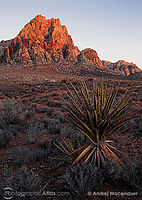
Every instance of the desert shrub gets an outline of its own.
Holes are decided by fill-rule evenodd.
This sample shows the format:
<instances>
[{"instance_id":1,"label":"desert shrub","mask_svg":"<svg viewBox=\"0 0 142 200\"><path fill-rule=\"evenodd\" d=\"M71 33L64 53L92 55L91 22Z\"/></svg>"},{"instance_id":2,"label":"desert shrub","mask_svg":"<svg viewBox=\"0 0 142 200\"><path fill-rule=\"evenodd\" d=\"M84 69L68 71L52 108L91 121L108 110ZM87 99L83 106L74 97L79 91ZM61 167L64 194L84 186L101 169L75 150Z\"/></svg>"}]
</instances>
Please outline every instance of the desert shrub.
<instances>
[{"instance_id":1,"label":"desert shrub","mask_svg":"<svg viewBox=\"0 0 142 200\"><path fill-rule=\"evenodd\" d=\"M26 147L22 148L18 147L20 148L17 148L11 151L10 155L11 153L11 156L12 162L18 165L23 166L28 164L33 160L31 151Z\"/></svg>"},{"instance_id":2,"label":"desert shrub","mask_svg":"<svg viewBox=\"0 0 142 200\"><path fill-rule=\"evenodd\" d=\"M65 115L58 111L54 113L53 118L57 119L61 122L59 123L67 123L68 122L65 116Z\"/></svg>"},{"instance_id":3,"label":"desert shrub","mask_svg":"<svg viewBox=\"0 0 142 200\"><path fill-rule=\"evenodd\" d=\"M62 127L60 131L61 137L65 138L63 137L72 138L72 136L74 133L75 132L73 128L71 127Z\"/></svg>"},{"instance_id":4,"label":"desert shrub","mask_svg":"<svg viewBox=\"0 0 142 200\"><path fill-rule=\"evenodd\" d=\"M36 109L37 108L37 104L33 103L31 106L32 108Z\"/></svg>"},{"instance_id":5,"label":"desert shrub","mask_svg":"<svg viewBox=\"0 0 142 200\"><path fill-rule=\"evenodd\" d=\"M26 105L29 101L29 99L27 98L23 98L22 102L23 100L23 103L26 103Z\"/></svg>"},{"instance_id":6,"label":"desert shrub","mask_svg":"<svg viewBox=\"0 0 142 200\"><path fill-rule=\"evenodd\" d=\"M54 144L57 139L59 139L59 134L55 135L54 134L52 138L51 141L49 141L45 140L39 142L41 143L38 143L38 148L42 150L47 151L50 157L53 157L60 153L56 147L55 144Z\"/></svg>"},{"instance_id":7,"label":"desert shrub","mask_svg":"<svg viewBox=\"0 0 142 200\"><path fill-rule=\"evenodd\" d=\"M52 150L52 141L43 140L43 142L42 140L39 144L38 142L38 146L40 149L47 150L50 154Z\"/></svg>"},{"instance_id":8,"label":"desert shrub","mask_svg":"<svg viewBox=\"0 0 142 200\"><path fill-rule=\"evenodd\" d=\"M132 123L133 123L133 128L132 126L131 130L136 133L136 135L142 136L142 119L138 116L137 116Z\"/></svg>"},{"instance_id":9,"label":"desert shrub","mask_svg":"<svg viewBox=\"0 0 142 200\"><path fill-rule=\"evenodd\" d=\"M48 107L44 107L46 106L38 108L35 110L39 113L46 113L48 111Z\"/></svg>"},{"instance_id":10,"label":"desert shrub","mask_svg":"<svg viewBox=\"0 0 142 200\"><path fill-rule=\"evenodd\" d=\"M23 118L22 111L22 106L15 101L10 99L8 99L1 102L0 103L0 127L8 126L10 124L16 124L20 123Z\"/></svg>"},{"instance_id":11,"label":"desert shrub","mask_svg":"<svg viewBox=\"0 0 142 200\"><path fill-rule=\"evenodd\" d=\"M51 152L49 151L48 150L48 149L47 149L36 148L32 149L32 157L33 161L37 162L38 161L43 161L47 160Z\"/></svg>"},{"instance_id":12,"label":"desert shrub","mask_svg":"<svg viewBox=\"0 0 142 200\"><path fill-rule=\"evenodd\" d=\"M11 141L11 140L20 130L20 126L23 120L22 113L22 111L23 107L17 103L17 102L13 100L8 99L1 102L0 103L0 147L4 146Z\"/></svg>"},{"instance_id":13,"label":"desert shrub","mask_svg":"<svg viewBox=\"0 0 142 200\"><path fill-rule=\"evenodd\" d=\"M42 135L45 129L44 127L44 123L39 120L35 118L36 119L33 119L30 121L29 122L27 125L27 133L33 135L33 136L37 136Z\"/></svg>"},{"instance_id":14,"label":"desert shrub","mask_svg":"<svg viewBox=\"0 0 142 200\"><path fill-rule=\"evenodd\" d=\"M56 109L54 108L48 108L46 112L46 114L49 118L50 117L56 112Z\"/></svg>"},{"instance_id":15,"label":"desert shrub","mask_svg":"<svg viewBox=\"0 0 142 200\"><path fill-rule=\"evenodd\" d=\"M70 192L73 197L73 199L81 199L86 196L87 199L87 192L90 191L95 191L100 187L103 182L104 179L100 171L101 170L96 167L93 166L95 165L88 164L82 163L84 164L74 166L67 169L63 178L64 178L64 182L65 188L67 188Z\"/></svg>"},{"instance_id":16,"label":"desert shrub","mask_svg":"<svg viewBox=\"0 0 142 200\"><path fill-rule=\"evenodd\" d=\"M86 137L82 134L81 134L73 127L62 127L60 131L61 138L64 138L69 139L70 143L72 144L75 149L77 149L86 142ZM62 142L62 139L58 139L61 140Z\"/></svg>"},{"instance_id":17,"label":"desert shrub","mask_svg":"<svg viewBox=\"0 0 142 200\"><path fill-rule=\"evenodd\" d=\"M20 166L25 166L31 163L32 162L43 161L47 160L52 151L51 152L52 147L51 149L51 143L46 141L47 142L45 142L38 144L38 147L35 147L31 149L27 148L28 147L14 149L10 154L11 156L12 162Z\"/></svg>"},{"instance_id":18,"label":"desert shrub","mask_svg":"<svg viewBox=\"0 0 142 200\"><path fill-rule=\"evenodd\" d=\"M52 151L52 142L45 140L43 140L38 143L38 147L33 149L32 150L32 157L34 161L43 161L47 160L50 155L51 155Z\"/></svg>"},{"instance_id":19,"label":"desert shrub","mask_svg":"<svg viewBox=\"0 0 142 200\"><path fill-rule=\"evenodd\" d=\"M119 166L114 162L109 162L107 159L104 163L103 161L103 164L100 169L101 173L104 178L104 182L106 183L111 182L117 181L116 182L120 180L120 181L124 179L123 178L122 176L124 168L120 166Z\"/></svg>"},{"instance_id":20,"label":"desert shrub","mask_svg":"<svg viewBox=\"0 0 142 200\"><path fill-rule=\"evenodd\" d=\"M26 134L28 135L28 141L31 143L35 143L38 137L40 136L46 131L44 122L42 122L44 121L37 118L31 118L31 119L24 122L23 125L23 129L22 131Z\"/></svg>"},{"instance_id":21,"label":"desert shrub","mask_svg":"<svg viewBox=\"0 0 142 200\"><path fill-rule=\"evenodd\" d=\"M11 131L0 129L0 148L4 147L6 145L11 141L13 137L13 133Z\"/></svg>"},{"instance_id":22,"label":"desert shrub","mask_svg":"<svg viewBox=\"0 0 142 200\"><path fill-rule=\"evenodd\" d=\"M20 130L22 123L24 118L22 113L23 109L23 108L19 103L14 100L7 99L2 102L0 102L0 132L1 142L0 146L6 145L13 137L13 136L17 135Z\"/></svg>"},{"instance_id":23,"label":"desert shrub","mask_svg":"<svg viewBox=\"0 0 142 200\"><path fill-rule=\"evenodd\" d=\"M41 99L38 97L34 97L32 101L35 103L40 103Z\"/></svg>"},{"instance_id":24,"label":"desert shrub","mask_svg":"<svg viewBox=\"0 0 142 200\"><path fill-rule=\"evenodd\" d=\"M139 162L135 160L131 160L129 161L127 160L125 169L124 170L123 177L126 182L136 191L138 191L142 192L142 168L140 164L141 163L137 163Z\"/></svg>"},{"instance_id":25,"label":"desert shrub","mask_svg":"<svg viewBox=\"0 0 142 200\"><path fill-rule=\"evenodd\" d=\"M40 180L38 175L34 172L25 167L22 167L15 171L11 168L5 168L3 171L1 178L0 184L0 188L1 192L0 193L2 199L4 195L4 189L8 187L12 189L12 191L16 192L17 190L17 195L14 195L12 199L14 200L18 200L24 198L22 199L31 200L33 196L24 196L24 192L34 192L39 191L38 184L39 186L39 180ZM36 199L36 197L32 199Z\"/></svg>"},{"instance_id":26,"label":"desert shrub","mask_svg":"<svg viewBox=\"0 0 142 200\"><path fill-rule=\"evenodd\" d=\"M33 118L34 117L35 109L34 110L33 106L26 106L24 109L24 113L26 118Z\"/></svg>"},{"instance_id":27,"label":"desert shrub","mask_svg":"<svg viewBox=\"0 0 142 200\"><path fill-rule=\"evenodd\" d=\"M47 100L47 105L53 107L61 107L62 106L62 102L60 101Z\"/></svg>"},{"instance_id":28,"label":"desert shrub","mask_svg":"<svg viewBox=\"0 0 142 200\"><path fill-rule=\"evenodd\" d=\"M58 119L49 119L48 122L48 132L52 134L59 134L61 129L61 124Z\"/></svg>"}]
</instances>

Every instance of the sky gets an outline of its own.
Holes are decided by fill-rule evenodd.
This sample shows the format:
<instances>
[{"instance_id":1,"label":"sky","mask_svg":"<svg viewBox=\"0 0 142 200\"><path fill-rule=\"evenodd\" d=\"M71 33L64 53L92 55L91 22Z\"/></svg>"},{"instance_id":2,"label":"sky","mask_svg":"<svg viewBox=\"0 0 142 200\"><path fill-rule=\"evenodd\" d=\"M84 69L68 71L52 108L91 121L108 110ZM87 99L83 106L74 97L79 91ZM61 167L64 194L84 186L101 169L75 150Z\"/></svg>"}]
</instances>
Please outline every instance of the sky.
<instances>
[{"instance_id":1,"label":"sky","mask_svg":"<svg viewBox=\"0 0 142 200\"><path fill-rule=\"evenodd\" d=\"M80 50L87 48L91 48L96 50L101 60L107 60L113 62L120 60L124 60L128 62L132 62L142 69L142 10L142 0L0 0L0 40L6 40L14 38L20 31L24 26L28 22L37 15L40 14L44 16L48 19L52 17L60 19L62 24L67 26L68 31L71 35L74 43Z\"/></svg>"}]
</instances>

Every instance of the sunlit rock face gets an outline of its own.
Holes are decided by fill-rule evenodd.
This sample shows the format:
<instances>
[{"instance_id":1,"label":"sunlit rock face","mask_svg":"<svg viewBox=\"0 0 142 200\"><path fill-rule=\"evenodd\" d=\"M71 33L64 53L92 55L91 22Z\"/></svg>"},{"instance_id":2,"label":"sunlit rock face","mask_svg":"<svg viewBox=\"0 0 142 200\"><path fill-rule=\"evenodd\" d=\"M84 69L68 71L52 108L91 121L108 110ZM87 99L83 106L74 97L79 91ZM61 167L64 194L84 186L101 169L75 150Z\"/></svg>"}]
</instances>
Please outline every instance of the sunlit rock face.
<instances>
[{"instance_id":1,"label":"sunlit rock face","mask_svg":"<svg viewBox=\"0 0 142 200\"><path fill-rule=\"evenodd\" d=\"M94 50L90 48L85 48L87 49L82 50L80 54L78 55L78 59L79 63L84 64L90 65L94 65L98 68L103 68L102 62L101 61L99 57L98 56L97 52Z\"/></svg>"},{"instance_id":2,"label":"sunlit rock face","mask_svg":"<svg viewBox=\"0 0 142 200\"><path fill-rule=\"evenodd\" d=\"M71 37L69 34L65 25L61 25L60 19L53 19L55 18L47 19L41 15L37 15L37 16L24 26L24 28L20 32L14 39L6 41L0 41L0 64L7 64L15 66L18 65L27 66L25 67L32 66L36 67L41 66L55 66L53 69L62 72L65 70L76 70L81 71L79 70L85 69L94 70L99 69L110 72L116 72L116 74L120 74L127 75L134 73L138 71L142 71L133 63L128 63L122 60L117 62L113 63L106 61L101 61L96 51L90 48L87 48L81 51L75 46Z\"/></svg>"},{"instance_id":3,"label":"sunlit rock face","mask_svg":"<svg viewBox=\"0 0 142 200\"><path fill-rule=\"evenodd\" d=\"M9 62L21 63L38 65L43 64L55 62L55 63L66 62L77 62L77 56L80 52L78 48L74 46L74 44L71 37L68 33L66 26L62 26L60 21L61 20L52 18L47 20L44 16L38 15L27 24L25 26L21 31L12 41L10 45L5 48L2 56L4 61L8 63Z\"/></svg>"},{"instance_id":4,"label":"sunlit rock face","mask_svg":"<svg viewBox=\"0 0 142 200\"><path fill-rule=\"evenodd\" d=\"M108 68L116 72L120 72L119 73L124 75L128 75L132 74L136 72L140 72L141 71L134 63L130 63L123 60L120 60L114 63L108 61L102 60L102 62L103 66Z\"/></svg>"}]
</instances>

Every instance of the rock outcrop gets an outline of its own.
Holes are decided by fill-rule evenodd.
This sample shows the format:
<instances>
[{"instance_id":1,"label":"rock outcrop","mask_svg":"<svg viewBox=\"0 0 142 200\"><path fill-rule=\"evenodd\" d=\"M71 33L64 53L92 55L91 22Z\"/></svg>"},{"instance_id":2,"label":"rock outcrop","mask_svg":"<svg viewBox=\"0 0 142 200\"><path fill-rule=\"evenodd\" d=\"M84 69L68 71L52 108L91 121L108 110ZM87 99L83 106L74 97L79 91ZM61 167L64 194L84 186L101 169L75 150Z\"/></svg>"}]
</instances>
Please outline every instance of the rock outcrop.
<instances>
[{"instance_id":1,"label":"rock outcrop","mask_svg":"<svg viewBox=\"0 0 142 200\"><path fill-rule=\"evenodd\" d=\"M80 52L79 50L74 44L71 37L68 33L66 26L62 26L60 21L61 20L52 18L47 20L44 16L38 15L27 24L25 26L17 36L12 41L10 45L5 48L2 57L3 61L7 63L20 63L24 65L38 65L55 63L68 62L77 62L77 57Z\"/></svg>"},{"instance_id":2,"label":"rock outcrop","mask_svg":"<svg viewBox=\"0 0 142 200\"><path fill-rule=\"evenodd\" d=\"M15 66L16 65L20 65L28 67L29 66L35 67L48 66L51 68L60 72L66 71L75 73L76 70L79 74L81 71L87 71L87 70L91 71L100 69L106 71L104 72L127 75L137 72L135 71L141 71L136 65L132 63L128 63L122 60L115 63L113 63L106 61L101 61L96 51L90 48L87 48L81 51L74 44L72 39L67 30L66 26L62 25L59 19L52 18L47 20L43 15L38 15L28 23L25 26L15 38L11 40L5 41L0 41L0 63L7 64Z\"/></svg>"},{"instance_id":3,"label":"rock outcrop","mask_svg":"<svg viewBox=\"0 0 142 200\"><path fill-rule=\"evenodd\" d=\"M78 61L80 64L93 65L97 67L98 68L103 68L103 65L99 57L98 56L97 52L94 50L90 48L85 48L87 49L82 50L80 54L78 56Z\"/></svg>"},{"instance_id":4,"label":"rock outcrop","mask_svg":"<svg viewBox=\"0 0 142 200\"><path fill-rule=\"evenodd\" d=\"M141 71L134 63L130 63L123 60L119 60L119 61L113 63L108 61L102 60L102 62L103 66L108 68L114 71L124 75L128 75L132 74L136 72L140 72Z\"/></svg>"}]
</instances>

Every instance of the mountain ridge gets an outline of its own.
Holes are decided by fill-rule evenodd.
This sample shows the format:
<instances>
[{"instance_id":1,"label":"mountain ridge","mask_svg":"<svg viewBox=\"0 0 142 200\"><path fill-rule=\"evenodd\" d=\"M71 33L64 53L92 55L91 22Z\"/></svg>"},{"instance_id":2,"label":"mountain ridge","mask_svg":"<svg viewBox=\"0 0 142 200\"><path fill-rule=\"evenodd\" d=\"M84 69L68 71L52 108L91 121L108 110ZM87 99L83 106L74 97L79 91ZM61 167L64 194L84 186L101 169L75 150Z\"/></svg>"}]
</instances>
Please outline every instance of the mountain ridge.
<instances>
[{"instance_id":1,"label":"mountain ridge","mask_svg":"<svg viewBox=\"0 0 142 200\"><path fill-rule=\"evenodd\" d=\"M15 38L6 42L4 41L0 42L0 62L4 64L14 65L14 66L18 65L27 66L53 66L55 65L54 69L57 68L71 69L72 67L79 70L83 68L91 70L102 69L119 74L128 75L140 70L136 65L129 65L125 63L122 68L111 63L108 65L105 61L101 61L97 53L94 49L88 48L81 51L74 44L72 38L69 34L65 25L61 25L60 19L53 19L55 18L47 19L41 15L37 15L37 16L24 26L24 27ZM125 70L128 73L124 73Z\"/></svg>"},{"instance_id":2,"label":"mountain ridge","mask_svg":"<svg viewBox=\"0 0 142 200\"><path fill-rule=\"evenodd\" d=\"M104 60L102 60L102 62L103 66L108 67L106 68L111 69L116 72L120 72L120 70L123 75L127 75L127 76L136 72L140 72L142 70L138 68L134 63L130 62L130 63L123 60L120 60L116 62L112 62Z\"/></svg>"}]
</instances>

